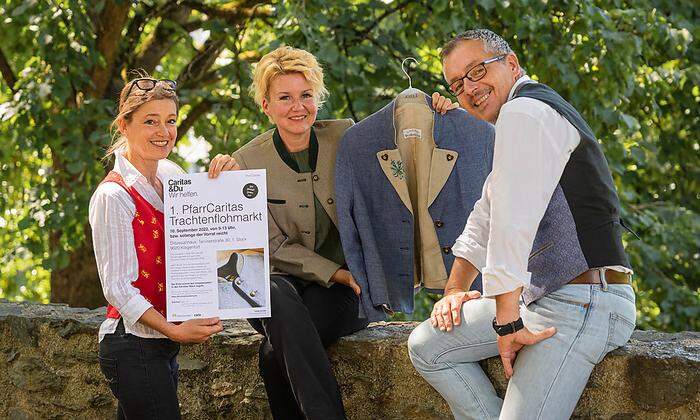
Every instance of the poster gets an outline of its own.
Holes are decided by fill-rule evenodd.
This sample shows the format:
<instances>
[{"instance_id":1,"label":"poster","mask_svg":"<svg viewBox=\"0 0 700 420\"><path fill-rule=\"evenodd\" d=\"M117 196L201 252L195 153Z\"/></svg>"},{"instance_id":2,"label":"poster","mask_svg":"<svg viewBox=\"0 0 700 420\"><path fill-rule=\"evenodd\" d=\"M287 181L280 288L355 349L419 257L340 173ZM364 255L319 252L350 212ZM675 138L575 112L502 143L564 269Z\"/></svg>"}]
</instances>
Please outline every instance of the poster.
<instances>
[{"instance_id":1,"label":"poster","mask_svg":"<svg viewBox=\"0 0 700 420\"><path fill-rule=\"evenodd\" d=\"M168 321L183 321L196 318L218 317L222 319L270 317L269 263L266 179L265 170L224 171L215 179L209 179L207 173L177 175L165 178L164 192L166 251L166 292Z\"/></svg>"}]
</instances>

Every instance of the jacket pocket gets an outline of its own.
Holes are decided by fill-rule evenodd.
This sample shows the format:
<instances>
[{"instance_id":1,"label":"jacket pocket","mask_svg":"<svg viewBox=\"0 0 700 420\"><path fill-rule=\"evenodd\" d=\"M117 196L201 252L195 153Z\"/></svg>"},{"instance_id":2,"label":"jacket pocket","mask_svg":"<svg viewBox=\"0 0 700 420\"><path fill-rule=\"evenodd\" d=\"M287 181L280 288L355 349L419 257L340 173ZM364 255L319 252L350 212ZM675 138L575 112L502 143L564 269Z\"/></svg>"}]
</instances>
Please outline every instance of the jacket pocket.
<instances>
[{"instance_id":1,"label":"jacket pocket","mask_svg":"<svg viewBox=\"0 0 700 420\"><path fill-rule=\"evenodd\" d=\"M286 204L286 200L278 199L272 199L268 198L267 201L270 204L276 204L280 205L282 204Z\"/></svg>"},{"instance_id":2,"label":"jacket pocket","mask_svg":"<svg viewBox=\"0 0 700 420\"><path fill-rule=\"evenodd\" d=\"M537 250L532 252L531 253L528 258L528 261L532 260L533 258L542 253L553 246L555 242L549 242L541 247Z\"/></svg>"}]
</instances>

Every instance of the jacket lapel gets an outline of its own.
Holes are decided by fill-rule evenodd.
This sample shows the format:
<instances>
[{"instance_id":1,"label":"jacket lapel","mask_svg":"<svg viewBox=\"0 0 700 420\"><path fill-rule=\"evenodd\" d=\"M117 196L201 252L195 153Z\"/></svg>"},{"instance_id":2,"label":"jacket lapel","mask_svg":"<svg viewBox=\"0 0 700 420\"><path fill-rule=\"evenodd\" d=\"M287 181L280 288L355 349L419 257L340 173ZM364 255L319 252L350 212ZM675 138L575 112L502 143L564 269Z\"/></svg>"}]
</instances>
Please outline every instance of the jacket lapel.
<instances>
[{"instance_id":1,"label":"jacket lapel","mask_svg":"<svg viewBox=\"0 0 700 420\"><path fill-rule=\"evenodd\" d=\"M441 135L444 130L445 119L436 114L434 121L434 129L433 136L436 146L432 153L429 183L428 202L428 208L432 205L446 183L455 166L459 153L448 148L453 140L453 136L448 135L443 138ZM433 111L432 102L426 95L426 101Z\"/></svg>"},{"instance_id":2,"label":"jacket lapel","mask_svg":"<svg viewBox=\"0 0 700 420\"><path fill-rule=\"evenodd\" d=\"M436 147L433 151L431 161L428 194L428 207L430 207L437 197L450 176L459 155L456 151Z\"/></svg>"},{"instance_id":3,"label":"jacket lapel","mask_svg":"<svg viewBox=\"0 0 700 420\"><path fill-rule=\"evenodd\" d=\"M251 167L258 168L266 168L267 187L269 199L277 199L281 197L287 197L287 199L300 200L301 196L297 195L297 190L289 188L290 180L294 180L298 179L300 175L293 169L289 166L288 162L283 159L276 149L275 144L271 141L260 145L257 154L258 160L254 161ZM292 185L296 185L295 181ZM291 198L292 194L295 197Z\"/></svg>"},{"instance_id":4,"label":"jacket lapel","mask_svg":"<svg viewBox=\"0 0 700 420\"><path fill-rule=\"evenodd\" d=\"M398 149L389 149L387 150L379 151L376 156L381 167L385 175L407 209L413 213L406 178L406 172L402 158Z\"/></svg>"}]
</instances>

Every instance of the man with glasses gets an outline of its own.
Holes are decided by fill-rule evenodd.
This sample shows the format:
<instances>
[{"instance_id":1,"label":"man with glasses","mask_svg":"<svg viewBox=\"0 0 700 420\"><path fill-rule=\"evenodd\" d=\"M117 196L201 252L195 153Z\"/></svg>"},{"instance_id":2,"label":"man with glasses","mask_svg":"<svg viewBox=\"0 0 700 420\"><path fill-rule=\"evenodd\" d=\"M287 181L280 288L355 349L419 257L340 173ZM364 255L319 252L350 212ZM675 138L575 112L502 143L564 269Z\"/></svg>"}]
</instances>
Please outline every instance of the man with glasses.
<instances>
[{"instance_id":1,"label":"man with glasses","mask_svg":"<svg viewBox=\"0 0 700 420\"><path fill-rule=\"evenodd\" d=\"M581 115L552 89L527 77L506 41L491 31L481 29L464 32L446 44L442 52L443 72L450 89L462 107L476 117L494 123L496 132L493 168L463 232L451 249L456 258L442 299L436 303L430 318L414 330L409 339L409 354L416 369L445 398L456 418L570 418L594 366L610 351L626 343L634 329L635 309L630 266L622 244L618 197L600 145ZM499 354L509 383L503 400L499 397L478 362ZM478 272L482 272L483 296L468 289Z\"/></svg>"}]
</instances>

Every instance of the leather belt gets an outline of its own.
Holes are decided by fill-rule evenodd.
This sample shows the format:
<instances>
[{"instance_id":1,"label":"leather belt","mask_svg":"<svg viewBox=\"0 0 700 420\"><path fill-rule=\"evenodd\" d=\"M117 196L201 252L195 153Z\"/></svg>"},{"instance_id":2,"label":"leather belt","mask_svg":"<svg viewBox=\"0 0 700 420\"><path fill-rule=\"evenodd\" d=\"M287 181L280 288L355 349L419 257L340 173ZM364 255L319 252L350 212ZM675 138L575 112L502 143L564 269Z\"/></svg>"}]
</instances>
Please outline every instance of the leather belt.
<instances>
[{"instance_id":1,"label":"leather belt","mask_svg":"<svg viewBox=\"0 0 700 420\"><path fill-rule=\"evenodd\" d=\"M605 279L605 283L610 284L631 284L631 274L608 269L590 269L570 281L569 284L604 284L601 280L601 274L604 273Z\"/></svg>"}]
</instances>

